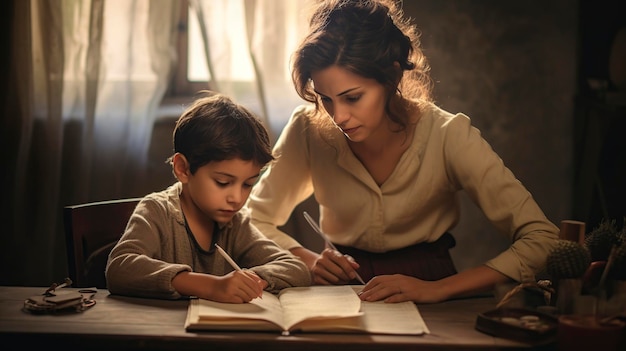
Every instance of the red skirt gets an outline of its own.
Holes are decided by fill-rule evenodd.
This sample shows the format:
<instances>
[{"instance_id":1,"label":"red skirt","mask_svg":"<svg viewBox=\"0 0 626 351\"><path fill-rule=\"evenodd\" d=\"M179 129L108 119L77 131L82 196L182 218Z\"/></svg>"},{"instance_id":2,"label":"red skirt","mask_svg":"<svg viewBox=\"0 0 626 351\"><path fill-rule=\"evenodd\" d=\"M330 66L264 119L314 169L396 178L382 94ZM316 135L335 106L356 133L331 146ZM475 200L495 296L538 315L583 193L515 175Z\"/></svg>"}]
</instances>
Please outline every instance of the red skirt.
<instances>
[{"instance_id":1,"label":"red skirt","mask_svg":"<svg viewBox=\"0 0 626 351\"><path fill-rule=\"evenodd\" d=\"M401 274L418 278L423 280L432 281L438 280L457 273L457 271L452 260L449 249L454 247L456 243L454 238L451 234L446 232L437 241L430 243L422 243L403 248L382 253L375 253L341 245L336 245L337 249L342 253L350 255L359 263L360 267L357 271L366 282L375 276L382 275ZM358 281L354 281L353 284L360 284Z\"/></svg>"}]
</instances>

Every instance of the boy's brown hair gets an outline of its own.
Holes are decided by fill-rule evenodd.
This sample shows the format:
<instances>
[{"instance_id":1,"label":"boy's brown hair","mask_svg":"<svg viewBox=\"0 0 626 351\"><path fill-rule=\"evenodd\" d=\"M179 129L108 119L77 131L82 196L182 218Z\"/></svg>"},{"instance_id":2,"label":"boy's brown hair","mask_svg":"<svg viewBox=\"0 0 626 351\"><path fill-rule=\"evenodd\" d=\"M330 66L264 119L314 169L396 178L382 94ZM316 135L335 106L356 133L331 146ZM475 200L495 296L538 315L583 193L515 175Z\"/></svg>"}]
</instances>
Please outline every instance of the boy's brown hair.
<instances>
[{"instance_id":1,"label":"boy's brown hair","mask_svg":"<svg viewBox=\"0 0 626 351\"><path fill-rule=\"evenodd\" d=\"M198 168L212 161L220 161L238 158L245 160L251 160L262 167L274 159L271 149L270 139L267 131L262 122L245 107L236 103L225 95L203 91L211 95L199 98L183 112L176 124L173 134L173 141L174 153L182 153L189 163L190 172L194 174ZM173 156L167 160L171 163Z\"/></svg>"}]
</instances>

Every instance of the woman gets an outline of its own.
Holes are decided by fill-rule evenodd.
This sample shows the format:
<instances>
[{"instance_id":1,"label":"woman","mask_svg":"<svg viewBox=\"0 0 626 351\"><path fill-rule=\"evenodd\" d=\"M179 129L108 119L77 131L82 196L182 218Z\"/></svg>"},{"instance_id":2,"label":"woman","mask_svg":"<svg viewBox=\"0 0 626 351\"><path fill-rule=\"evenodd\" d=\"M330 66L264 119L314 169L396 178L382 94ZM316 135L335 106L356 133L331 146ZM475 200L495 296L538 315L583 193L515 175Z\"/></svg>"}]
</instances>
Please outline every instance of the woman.
<instances>
[{"instance_id":1,"label":"woman","mask_svg":"<svg viewBox=\"0 0 626 351\"><path fill-rule=\"evenodd\" d=\"M310 267L316 284L352 284L357 272L367 281L360 295L363 300L394 302L409 300L422 303L437 302L491 289L498 283L534 280L558 237L558 228L547 219L531 195L504 164L465 115L446 112L432 103L427 61L420 49L417 32L392 1L330 0L319 2L310 20L310 31L294 54L292 76L297 93L310 104L296 108L274 148L277 159L262 176L247 202L253 221L263 233L302 259ZM460 209L458 194L464 190L498 230L510 237L512 246L485 264L457 273L448 251L456 244L449 232L459 221ZM285 223L295 206L312 194L319 204L321 227L341 253L328 249L318 254L307 249L277 227Z\"/></svg>"}]
</instances>

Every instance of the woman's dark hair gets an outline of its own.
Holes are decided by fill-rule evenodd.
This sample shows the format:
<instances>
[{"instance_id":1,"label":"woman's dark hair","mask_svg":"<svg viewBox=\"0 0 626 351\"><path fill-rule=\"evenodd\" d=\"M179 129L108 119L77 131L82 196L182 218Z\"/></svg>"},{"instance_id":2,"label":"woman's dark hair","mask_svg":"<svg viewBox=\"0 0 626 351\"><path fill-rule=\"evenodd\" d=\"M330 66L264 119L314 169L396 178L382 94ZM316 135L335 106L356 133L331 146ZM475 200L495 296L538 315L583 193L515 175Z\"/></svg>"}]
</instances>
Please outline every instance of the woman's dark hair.
<instances>
[{"instance_id":1,"label":"woman's dark hair","mask_svg":"<svg viewBox=\"0 0 626 351\"><path fill-rule=\"evenodd\" d=\"M387 102L385 109L390 119L399 124L403 130L407 127L406 99L415 99L421 102L431 101L431 82L428 63L420 48L419 37L417 31L393 0L327 0L319 2L310 19L310 31L293 55L292 78L296 92L305 100L314 103L319 111L320 103L311 83L311 73L336 65L365 78L375 79L387 89Z\"/></svg>"},{"instance_id":2,"label":"woman's dark hair","mask_svg":"<svg viewBox=\"0 0 626 351\"><path fill-rule=\"evenodd\" d=\"M186 157L192 174L196 172L198 168L212 161L220 161L238 158L245 160L251 160L262 167L274 159L268 133L261 121L243 106L235 103L229 98L220 94L214 94L196 99L193 104L184 111L177 121L173 134L174 153L180 153ZM171 164L173 156L168 159ZM206 91L202 93L211 93Z\"/></svg>"}]
</instances>

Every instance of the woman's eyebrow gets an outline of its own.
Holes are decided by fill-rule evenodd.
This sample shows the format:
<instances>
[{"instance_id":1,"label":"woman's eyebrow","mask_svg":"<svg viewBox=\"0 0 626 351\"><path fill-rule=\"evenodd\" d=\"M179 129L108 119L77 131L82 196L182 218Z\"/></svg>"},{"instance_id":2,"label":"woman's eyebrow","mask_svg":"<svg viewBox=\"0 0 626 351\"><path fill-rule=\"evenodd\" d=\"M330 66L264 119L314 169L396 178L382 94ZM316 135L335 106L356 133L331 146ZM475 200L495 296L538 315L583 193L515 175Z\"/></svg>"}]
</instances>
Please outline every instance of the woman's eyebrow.
<instances>
[{"instance_id":1,"label":"woman's eyebrow","mask_svg":"<svg viewBox=\"0 0 626 351\"><path fill-rule=\"evenodd\" d=\"M350 93L350 92L359 88L361 87L356 86L358 87L351 88L344 91L336 95L337 96L341 96ZM314 92L320 95L325 96L327 96L326 95L314 89Z\"/></svg>"}]
</instances>

